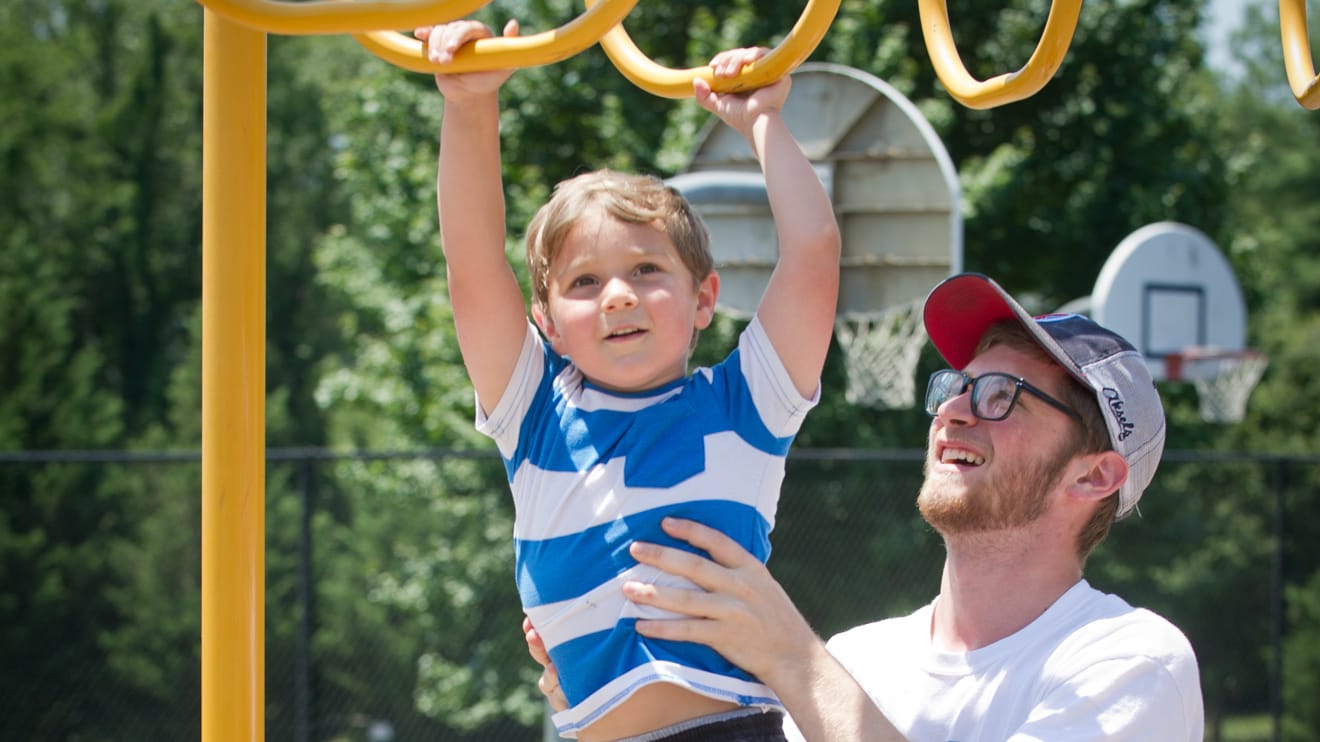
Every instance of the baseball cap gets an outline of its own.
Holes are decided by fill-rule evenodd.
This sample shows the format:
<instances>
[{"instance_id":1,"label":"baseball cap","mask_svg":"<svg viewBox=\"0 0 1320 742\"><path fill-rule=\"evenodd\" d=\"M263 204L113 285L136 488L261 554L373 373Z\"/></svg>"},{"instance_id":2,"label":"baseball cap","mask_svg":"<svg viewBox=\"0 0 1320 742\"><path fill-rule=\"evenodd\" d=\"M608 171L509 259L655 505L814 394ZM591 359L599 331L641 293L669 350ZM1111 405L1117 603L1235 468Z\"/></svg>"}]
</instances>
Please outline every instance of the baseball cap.
<instances>
[{"instance_id":1,"label":"baseball cap","mask_svg":"<svg viewBox=\"0 0 1320 742\"><path fill-rule=\"evenodd\" d=\"M961 371L974 357L978 343L989 326L1004 320L1016 320L1053 359L1094 393L1105 420L1113 448L1128 461L1129 473L1119 492L1118 519L1134 511L1143 492L1153 478L1164 447L1166 425L1162 402L1142 355L1123 338L1080 314L1050 314L1034 317L993 280L979 273L964 273L945 279L930 292L924 306L924 325L936 349L952 367Z\"/></svg>"}]
</instances>

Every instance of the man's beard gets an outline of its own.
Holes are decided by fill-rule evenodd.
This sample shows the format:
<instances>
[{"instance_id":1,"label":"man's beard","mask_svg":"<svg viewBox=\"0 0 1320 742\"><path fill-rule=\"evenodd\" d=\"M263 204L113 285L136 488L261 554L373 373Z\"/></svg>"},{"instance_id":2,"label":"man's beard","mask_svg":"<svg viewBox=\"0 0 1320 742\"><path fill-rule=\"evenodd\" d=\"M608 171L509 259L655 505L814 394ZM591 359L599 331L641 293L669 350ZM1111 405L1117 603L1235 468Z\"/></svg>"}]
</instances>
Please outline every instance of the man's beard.
<instances>
[{"instance_id":1,"label":"man's beard","mask_svg":"<svg viewBox=\"0 0 1320 742\"><path fill-rule=\"evenodd\" d=\"M931 477L931 458L927 458L923 483L918 498L919 509L926 521L943 535L996 531L1027 525L1041 516L1047 508L1049 493L1072 455L1072 445L1059 445L1045 458L1024 464L1006 474L1003 468L982 486L959 495L948 490L952 486L962 486L943 482L941 476Z\"/></svg>"}]
</instances>

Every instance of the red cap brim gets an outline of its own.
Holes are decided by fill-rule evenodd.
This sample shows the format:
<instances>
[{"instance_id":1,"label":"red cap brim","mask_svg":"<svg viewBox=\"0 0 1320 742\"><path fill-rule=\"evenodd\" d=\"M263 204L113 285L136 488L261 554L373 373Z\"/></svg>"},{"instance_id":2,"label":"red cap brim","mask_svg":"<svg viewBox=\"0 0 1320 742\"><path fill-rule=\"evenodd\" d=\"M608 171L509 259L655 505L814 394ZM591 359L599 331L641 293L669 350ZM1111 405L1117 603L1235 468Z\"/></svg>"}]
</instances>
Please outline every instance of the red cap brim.
<instances>
[{"instance_id":1,"label":"red cap brim","mask_svg":"<svg viewBox=\"0 0 1320 742\"><path fill-rule=\"evenodd\" d=\"M1032 317L996 283L988 277L977 273L966 273L948 278L933 288L924 305L923 320L932 343L953 369L961 370L970 362L983 335L990 325L1005 320L1017 320L1030 330L1034 330Z\"/></svg>"}]
</instances>

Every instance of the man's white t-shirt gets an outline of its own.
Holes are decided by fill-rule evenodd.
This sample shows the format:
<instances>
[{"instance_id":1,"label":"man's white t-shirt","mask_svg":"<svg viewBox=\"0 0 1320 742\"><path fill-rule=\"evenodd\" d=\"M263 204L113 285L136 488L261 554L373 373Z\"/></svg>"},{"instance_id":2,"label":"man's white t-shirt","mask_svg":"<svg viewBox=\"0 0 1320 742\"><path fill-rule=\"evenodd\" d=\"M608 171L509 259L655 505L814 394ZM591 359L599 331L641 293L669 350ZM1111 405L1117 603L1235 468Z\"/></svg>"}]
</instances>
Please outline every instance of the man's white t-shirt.
<instances>
[{"instance_id":1,"label":"man's white t-shirt","mask_svg":"<svg viewBox=\"0 0 1320 742\"><path fill-rule=\"evenodd\" d=\"M833 636L826 647L844 665L898 730L913 742L1059 742L1085 740L1135 740L1169 742L1202 742L1204 718L1198 668L1192 647L1180 630L1159 615L1133 607L1118 597L1097 591L1083 579L1057 600L1043 615L1015 634L972 652L943 652L931 645L933 602L908 616L864 625ZM803 739L789 721L786 731L790 740Z\"/></svg>"}]
</instances>

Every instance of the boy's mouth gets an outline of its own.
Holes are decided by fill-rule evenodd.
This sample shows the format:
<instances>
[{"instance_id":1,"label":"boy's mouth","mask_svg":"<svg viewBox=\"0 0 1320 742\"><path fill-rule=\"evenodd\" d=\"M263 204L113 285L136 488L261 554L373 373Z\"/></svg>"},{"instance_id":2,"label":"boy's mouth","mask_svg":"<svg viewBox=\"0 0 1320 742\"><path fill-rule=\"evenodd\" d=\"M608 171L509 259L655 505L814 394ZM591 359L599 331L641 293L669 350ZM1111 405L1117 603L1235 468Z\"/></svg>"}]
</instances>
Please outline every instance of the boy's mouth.
<instances>
[{"instance_id":1,"label":"boy's mouth","mask_svg":"<svg viewBox=\"0 0 1320 742\"><path fill-rule=\"evenodd\" d=\"M621 328L612 331L607 335L607 339L624 339L642 335L645 331L639 328Z\"/></svg>"}]
</instances>

